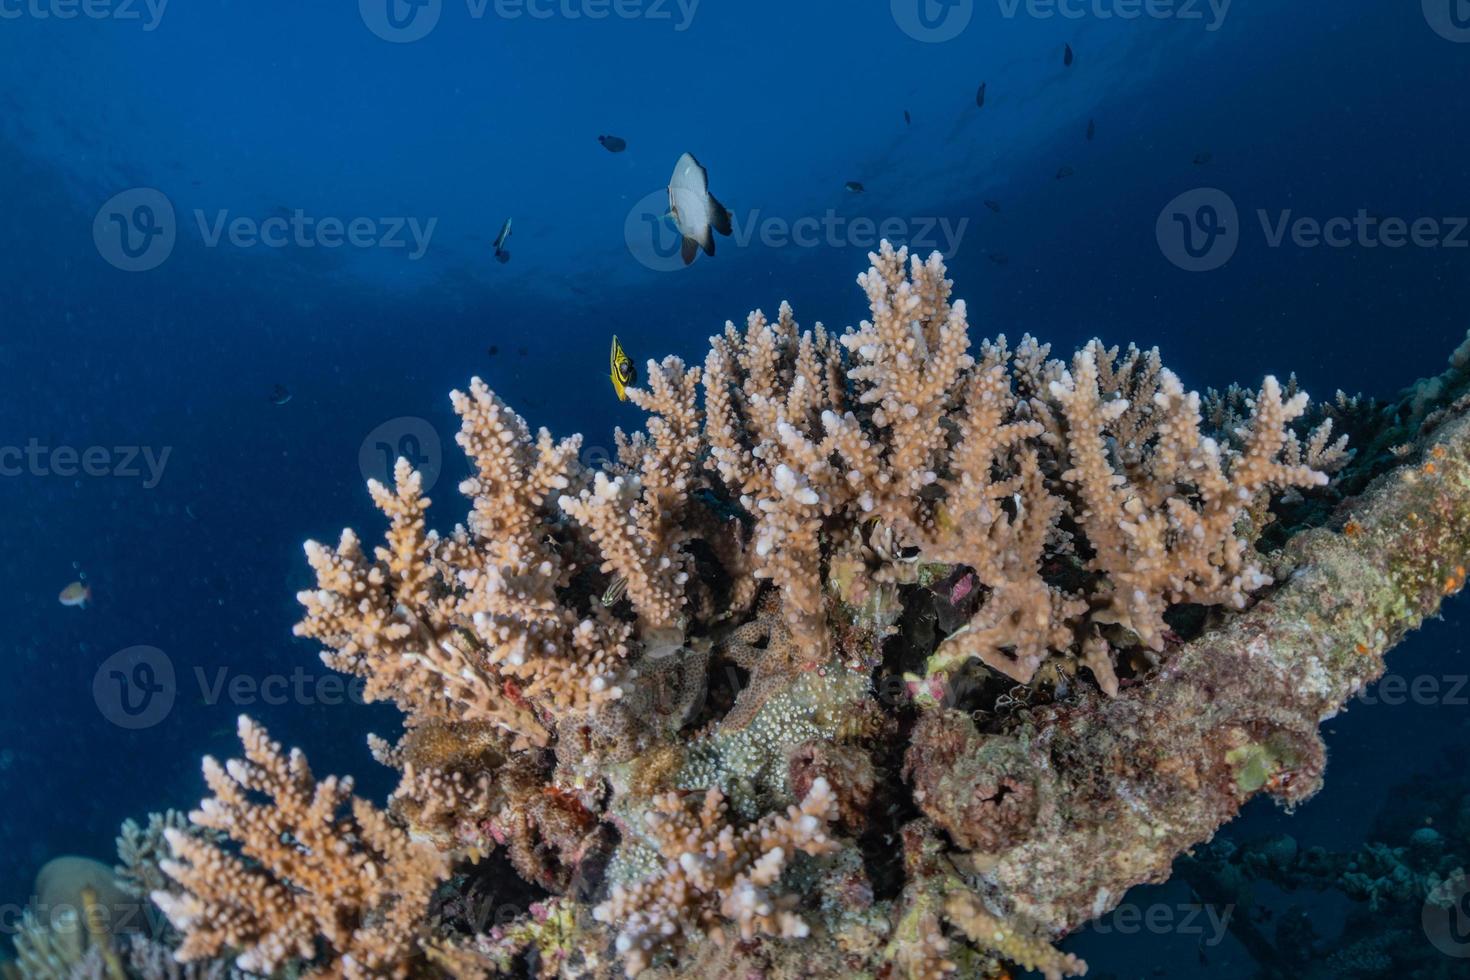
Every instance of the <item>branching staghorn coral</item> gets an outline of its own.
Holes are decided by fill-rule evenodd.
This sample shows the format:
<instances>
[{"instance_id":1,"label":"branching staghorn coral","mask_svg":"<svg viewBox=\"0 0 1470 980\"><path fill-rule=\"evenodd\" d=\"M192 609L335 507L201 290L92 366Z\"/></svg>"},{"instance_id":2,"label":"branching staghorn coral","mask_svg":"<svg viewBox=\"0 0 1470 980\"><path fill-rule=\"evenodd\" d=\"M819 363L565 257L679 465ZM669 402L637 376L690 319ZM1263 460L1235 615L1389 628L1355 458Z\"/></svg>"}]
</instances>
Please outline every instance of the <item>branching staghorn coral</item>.
<instances>
[{"instance_id":1,"label":"branching staghorn coral","mask_svg":"<svg viewBox=\"0 0 1470 980\"><path fill-rule=\"evenodd\" d=\"M1305 414L1301 394L1268 378L1253 396L1233 398L1223 432L1155 352L1090 345L1064 361L1036 341L972 343L938 257L923 262L885 244L862 279L872 316L855 331L800 330L786 304L774 324L758 313L714 339L702 373L666 359L630 397L653 415L646 433L618 434L619 461L592 475L576 466L577 440L536 435L479 381L454 399L473 466L470 520L441 538L425 526L426 500L406 463L372 495L391 522L387 544L368 557L350 531L338 549L309 548L319 581L299 632L325 642L329 663L367 678L371 696L399 701L410 727L395 747L376 740L375 754L403 773L380 828L455 868L421 921L425 972L557 976L1002 977L1015 962L1059 978L1086 968L1054 943L1118 903L1129 886L1166 877L1171 863L1262 791L1293 805L1320 786L1325 757L1316 726L1382 670L1381 652L1466 581L1470 533L1470 354L1387 410L1353 409L1354 457ZM194 837L189 872L209 895L242 872ZM526 910L507 926L487 926L458 911L483 889ZM303 918L292 936L328 963L342 932ZM313 854L279 841L258 873L311 869ZM530 897L471 863L494 849L529 883ZM205 953L220 929L200 913L186 919L184 950ZM1280 493L1301 493L1309 524L1281 526ZM703 432L692 397L704 386Z\"/></svg>"},{"instance_id":2,"label":"branching staghorn coral","mask_svg":"<svg viewBox=\"0 0 1470 980\"><path fill-rule=\"evenodd\" d=\"M758 935L803 939L810 928L793 910L797 900L773 891L789 858L797 851L816 856L836 851L840 845L826 836L827 825L837 818L837 801L825 779L816 778L800 805L792 805L784 815L771 814L737 832L728 822L724 794L712 787L704 795L697 812L674 793L659 796L645 812L646 832L665 862L659 874L630 887L616 885L606 901L593 910L594 918L619 930L616 943L630 977L639 975L650 963L654 951L661 948L681 949L690 933L728 942L723 921L732 922L737 938L747 941Z\"/></svg>"},{"instance_id":3,"label":"branching staghorn coral","mask_svg":"<svg viewBox=\"0 0 1470 980\"><path fill-rule=\"evenodd\" d=\"M418 942L430 894L448 870L436 852L416 844L382 812L352 794L352 780L333 777L317 782L299 749L285 756L263 728L242 715L238 726L246 757L222 764L206 756L204 776L214 795L189 815L192 824L224 834L239 848L237 853L174 827L164 831L175 858L160 865L180 890L156 890L151 897L184 937L175 955L183 963L234 952L241 971L270 974L291 962L308 965L307 976L359 977L406 976Z\"/></svg>"},{"instance_id":4,"label":"branching staghorn coral","mask_svg":"<svg viewBox=\"0 0 1470 980\"><path fill-rule=\"evenodd\" d=\"M455 392L452 401L463 422L458 438L477 471L460 488L474 502L469 521L444 540L424 528L427 505L418 475L401 459L395 471L396 489L370 484L373 499L390 519L388 541L369 562L351 530L335 551L310 541L306 551L318 578L318 588L298 595L307 612L296 633L321 640L330 650L322 656L329 666L366 677L367 700L392 698L414 717L493 722L529 744L544 745L550 740L549 724L556 715L579 714L620 694L615 682L630 630L595 605L580 613L558 594L570 584L571 569L551 535L551 496L572 486L580 437L555 443L544 429L533 440L525 423L476 379L468 394Z\"/></svg>"},{"instance_id":5,"label":"branching staghorn coral","mask_svg":"<svg viewBox=\"0 0 1470 980\"><path fill-rule=\"evenodd\" d=\"M648 362L648 389L628 389L632 402L652 414L647 433L628 438L618 431L619 465L626 475L596 474L593 489L559 498L562 509L586 529L604 557L602 570L617 576L638 614L645 640L656 632L665 636L679 633L678 619L689 575L687 559L680 548L687 534L681 523L694 482L700 445L700 414L695 406L700 370L687 370L678 358L669 357L661 364Z\"/></svg>"}]
</instances>

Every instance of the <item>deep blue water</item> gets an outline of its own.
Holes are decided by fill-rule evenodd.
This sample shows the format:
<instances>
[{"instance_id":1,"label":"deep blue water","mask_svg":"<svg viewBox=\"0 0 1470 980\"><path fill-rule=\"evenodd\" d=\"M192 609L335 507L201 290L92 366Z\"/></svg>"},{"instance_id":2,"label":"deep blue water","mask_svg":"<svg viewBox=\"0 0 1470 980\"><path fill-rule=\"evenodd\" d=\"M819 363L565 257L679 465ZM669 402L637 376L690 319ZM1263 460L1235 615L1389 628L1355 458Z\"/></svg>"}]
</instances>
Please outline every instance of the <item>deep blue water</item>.
<instances>
[{"instance_id":1,"label":"deep blue water","mask_svg":"<svg viewBox=\"0 0 1470 980\"><path fill-rule=\"evenodd\" d=\"M63 851L107 857L122 818L199 799L198 755L231 751L234 715L249 709L326 771L352 771L372 794L389 786L361 737L394 726L393 709L338 703L311 645L292 639L296 590L309 584L300 542L380 526L363 490L362 445L384 425L394 444L421 418L440 441L437 525L463 517L448 391L478 373L532 422L609 446L612 425L638 426L638 412L613 400L606 378L607 340L616 333L636 359L673 353L695 360L724 321L789 298L801 320L839 328L860 319L870 220L925 248L943 248L978 335L1034 333L1066 350L1092 336L1161 347L1167 362L1197 389L1295 371L1308 391L1388 393L1439 368L1470 324L1470 236L1455 219L1470 213L1470 39L1432 2L1172 5L1177 17L1110 18L1126 4L1093 0L1047 18L998 0L957 6L930 41L904 2L626 2L625 16L592 17L594 0L487 7L446 0L426 37L394 44L369 3L183 2L65 18L66 0L0 0L0 445L30 454L0 480L4 684L0 686L0 901L22 901L38 864ZM1291 819L1254 806L1239 830L1288 828L1303 840L1352 846L1395 782L1470 744L1470 706L1357 707L1335 722L1328 790ZM689 269L666 270L644 214L682 151L699 157L738 228ZM1197 273L1177 267L1181 244L1156 231L1166 203L1204 187L1222 192L1237 209L1238 247L1221 267ZM92 683L119 650L156 647L175 671L171 709L147 727L121 728ZM210 236L219 223L299 213L313 221L359 222L375 240L410 219L431 232L420 254L407 230L379 246L239 245ZM1227 942L1206 967L1172 937L1084 937L1098 973L1238 976L1247 963ZM1288 217L1434 219L1443 245L1272 246L1267 228ZM110 200L142 187L172 210L173 247L154 269L128 271ZM1399 673L1463 674L1464 599L1389 661ZM307 687L265 692L210 693L223 679L294 679ZM806 217L829 228L807 245L780 242L782 226ZM89 609L62 608L56 593L83 575L95 594ZM508 264L493 261L490 244L505 217L515 218ZM67 452L94 448L92 472L69 475ZM628 140L620 155L597 144L603 132Z\"/></svg>"}]
</instances>

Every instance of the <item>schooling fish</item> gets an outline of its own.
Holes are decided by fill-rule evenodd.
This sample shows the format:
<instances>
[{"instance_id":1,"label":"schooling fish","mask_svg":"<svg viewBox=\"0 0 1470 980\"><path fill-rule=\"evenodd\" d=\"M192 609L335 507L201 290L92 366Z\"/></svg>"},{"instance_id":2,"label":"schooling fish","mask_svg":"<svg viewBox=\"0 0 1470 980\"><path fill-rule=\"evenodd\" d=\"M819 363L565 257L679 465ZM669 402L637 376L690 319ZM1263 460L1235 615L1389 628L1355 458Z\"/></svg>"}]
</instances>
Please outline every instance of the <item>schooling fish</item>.
<instances>
[{"instance_id":1,"label":"schooling fish","mask_svg":"<svg viewBox=\"0 0 1470 980\"><path fill-rule=\"evenodd\" d=\"M686 266L692 263L701 248L711 257L715 254L714 232L727 236L732 233L732 220L730 212L708 191L708 172L690 153L684 153L678 160L668 187L670 212L682 237L681 257Z\"/></svg>"},{"instance_id":2,"label":"schooling fish","mask_svg":"<svg viewBox=\"0 0 1470 980\"><path fill-rule=\"evenodd\" d=\"M269 396L269 400L276 406L282 406L290 402L293 396L291 392L281 384L275 384L272 389Z\"/></svg>"},{"instance_id":3,"label":"schooling fish","mask_svg":"<svg viewBox=\"0 0 1470 980\"><path fill-rule=\"evenodd\" d=\"M83 582L77 581L68 585L59 593L58 600L64 607L85 608L91 600L92 594L89 586Z\"/></svg>"},{"instance_id":4,"label":"schooling fish","mask_svg":"<svg viewBox=\"0 0 1470 980\"><path fill-rule=\"evenodd\" d=\"M1001 210L1001 206L997 201L986 199L983 204L994 213L999 213Z\"/></svg>"},{"instance_id":5,"label":"schooling fish","mask_svg":"<svg viewBox=\"0 0 1470 980\"><path fill-rule=\"evenodd\" d=\"M510 252L504 247L512 232L512 219L507 217L493 243L494 254L497 261L503 264L510 260Z\"/></svg>"},{"instance_id":6,"label":"schooling fish","mask_svg":"<svg viewBox=\"0 0 1470 980\"><path fill-rule=\"evenodd\" d=\"M904 119L906 125L911 125L911 116L909 111L905 109L903 113Z\"/></svg>"},{"instance_id":7,"label":"schooling fish","mask_svg":"<svg viewBox=\"0 0 1470 980\"><path fill-rule=\"evenodd\" d=\"M1063 166L1057 171L1055 179L1060 180L1073 176L1075 172L1070 166Z\"/></svg>"},{"instance_id":8,"label":"schooling fish","mask_svg":"<svg viewBox=\"0 0 1470 980\"><path fill-rule=\"evenodd\" d=\"M1206 151L1195 154L1193 159L1193 163L1198 166L1208 165L1213 159L1213 153Z\"/></svg>"},{"instance_id":9,"label":"schooling fish","mask_svg":"<svg viewBox=\"0 0 1470 980\"><path fill-rule=\"evenodd\" d=\"M1089 142L1093 140L1096 132L1095 121L1090 119L1087 126L1086 134L1086 138Z\"/></svg>"},{"instance_id":10,"label":"schooling fish","mask_svg":"<svg viewBox=\"0 0 1470 980\"><path fill-rule=\"evenodd\" d=\"M1069 43L1065 45L1064 56L1064 67L1071 67L1074 62L1074 53Z\"/></svg>"},{"instance_id":11,"label":"schooling fish","mask_svg":"<svg viewBox=\"0 0 1470 980\"><path fill-rule=\"evenodd\" d=\"M863 193L865 189L864 185L860 182L856 181L848 181L845 185L847 190L853 193Z\"/></svg>"},{"instance_id":12,"label":"schooling fish","mask_svg":"<svg viewBox=\"0 0 1470 980\"><path fill-rule=\"evenodd\" d=\"M987 83L982 82L979 86L977 90L975 99L977 107L981 107L985 106Z\"/></svg>"},{"instance_id":13,"label":"schooling fish","mask_svg":"<svg viewBox=\"0 0 1470 980\"><path fill-rule=\"evenodd\" d=\"M599 135L598 140L602 146L612 153L620 153L627 149L627 144L625 140L613 135Z\"/></svg>"},{"instance_id":14,"label":"schooling fish","mask_svg":"<svg viewBox=\"0 0 1470 980\"><path fill-rule=\"evenodd\" d=\"M613 335L610 359L610 377L616 394L620 401L627 401L626 389L637 384L638 378L636 368L619 343L618 338Z\"/></svg>"}]
</instances>

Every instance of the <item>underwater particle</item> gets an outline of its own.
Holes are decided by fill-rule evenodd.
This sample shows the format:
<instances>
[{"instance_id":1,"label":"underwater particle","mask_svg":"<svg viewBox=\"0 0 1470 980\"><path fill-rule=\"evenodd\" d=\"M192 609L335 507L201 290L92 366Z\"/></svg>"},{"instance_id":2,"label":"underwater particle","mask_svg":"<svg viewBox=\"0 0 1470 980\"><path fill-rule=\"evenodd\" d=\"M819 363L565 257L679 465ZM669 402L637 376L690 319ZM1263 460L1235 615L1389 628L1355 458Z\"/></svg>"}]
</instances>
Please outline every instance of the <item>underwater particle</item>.
<instances>
[{"instance_id":1,"label":"underwater particle","mask_svg":"<svg viewBox=\"0 0 1470 980\"><path fill-rule=\"evenodd\" d=\"M1086 131L1086 140L1091 141L1094 139L1096 131L1095 120L1089 119Z\"/></svg>"},{"instance_id":2,"label":"underwater particle","mask_svg":"<svg viewBox=\"0 0 1470 980\"><path fill-rule=\"evenodd\" d=\"M1201 151L1194 156L1192 162L1197 166L1202 166L1207 165L1213 161L1213 154L1208 151Z\"/></svg>"},{"instance_id":3,"label":"underwater particle","mask_svg":"<svg viewBox=\"0 0 1470 980\"><path fill-rule=\"evenodd\" d=\"M682 237L681 257L686 266L693 262L701 247L709 257L714 255L714 232L729 236L732 232L732 221L730 213L708 190L708 171L687 151L678 159L668 187L670 212Z\"/></svg>"},{"instance_id":4,"label":"underwater particle","mask_svg":"<svg viewBox=\"0 0 1470 980\"><path fill-rule=\"evenodd\" d=\"M990 210L994 213L999 213L1001 210L1001 205L995 200L986 199L983 203Z\"/></svg>"},{"instance_id":5,"label":"underwater particle","mask_svg":"<svg viewBox=\"0 0 1470 980\"><path fill-rule=\"evenodd\" d=\"M512 219L507 217L493 243L494 254L497 261L504 265L510 258L510 252L504 247L512 231Z\"/></svg>"},{"instance_id":6,"label":"underwater particle","mask_svg":"<svg viewBox=\"0 0 1470 980\"><path fill-rule=\"evenodd\" d=\"M272 388L268 397L271 403L277 406L283 406L291 401L293 396L291 392L284 386L280 384L276 384Z\"/></svg>"},{"instance_id":7,"label":"underwater particle","mask_svg":"<svg viewBox=\"0 0 1470 980\"><path fill-rule=\"evenodd\" d=\"M1069 43L1064 46L1064 52L1063 63L1065 67L1070 67L1073 65L1075 58L1073 50Z\"/></svg>"},{"instance_id":8,"label":"underwater particle","mask_svg":"<svg viewBox=\"0 0 1470 980\"><path fill-rule=\"evenodd\" d=\"M611 153L620 153L625 151L627 147L626 141L619 137L612 135L599 135L598 140L601 145Z\"/></svg>"},{"instance_id":9,"label":"underwater particle","mask_svg":"<svg viewBox=\"0 0 1470 980\"><path fill-rule=\"evenodd\" d=\"M75 581L63 588L58 597L59 602L65 607L84 608L91 602L92 594L89 586L82 581Z\"/></svg>"},{"instance_id":10,"label":"underwater particle","mask_svg":"<svg viewBox=\"0 0 1470 980\"><path fill-rule=\"evenodd\" d=\"M1056 181L1068 178L1074 175L1075 171L1072 167L1064 165L1057 172L1055 176Z\"/></svg>"},{"instance_id":11,"label":"underwater particle","mask_svg":"<svg viewBox=\"0 0 1470 980\"><path fill-rule=\"evenodd\" d=\"M621 346L615 334L612 339L612 344L610 356L610 377L619 401L627 401L626 389L637 384L638 378L636 367Z\"/></svg>"},{"instance_id":12,"label":"underwater particle","mask_svg":"<svg viewBox=\"0 0 1470 980\"><path fill-rule=\"evenodd\" d=\"M975 99L977 107L984 107L986 98L986 93L987 83L983 82L979 85L976 94Z\"/></svg>"},{"instance_id":13,"label":"underwater particle","mask_svg":"<svg viewBox=\"0 0 1470 980\"><path fill-rule=\"evenodd\" d=\"M856 194L862 193L866 190L864 186L861 182L855 181L847 181L845 184L845 188L850 192Z\"/></svg>"}]
</instances>

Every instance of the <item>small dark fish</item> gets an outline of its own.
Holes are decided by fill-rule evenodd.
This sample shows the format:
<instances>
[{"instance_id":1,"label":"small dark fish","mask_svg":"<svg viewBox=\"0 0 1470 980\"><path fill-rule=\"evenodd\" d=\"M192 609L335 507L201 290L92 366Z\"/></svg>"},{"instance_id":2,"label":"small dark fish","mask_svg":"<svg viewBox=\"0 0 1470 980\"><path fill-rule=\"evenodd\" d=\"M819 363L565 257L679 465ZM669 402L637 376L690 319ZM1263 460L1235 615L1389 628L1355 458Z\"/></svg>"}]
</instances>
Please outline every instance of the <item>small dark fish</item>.
<instances>
[{"instance_id":1,"label":"small dark fish","mask_svg":"<svg viewBox=\"0 0 1470 980\"><path fill-rule=\"evenodd\" d=\"M512 219L507 217L493 243L494 254L497 261L503 264L510 260L510 253L505 247L512 232Z\"/></svg>"},{"instance_id":2,"label":"small dark fish","mask_svg":"<svg viewBox=\"0 0 1470 980\"><path fill-rule=\"evenodd\" d=\"M528 353L528 348L524 347L519 347L517 351L519 356L526 356Z\"/></svg>"},{"instance_id":3,"label":"small dark fish","mask_svg":"<svg viewBox=\"0 0 1470 980\"><path fill-rule=\"evenodd\" d=\"M977 91L975 99L977 107L982 107L985 105L987 84L982 82Z\"/></svg>"},{"instance_id":4,"label":"small dark fish","mask_svg":"<svg viewBox=\"0 0 1470 980\"><path fill-rule=\"evenodd\" d=\"M620 153L627 149L627 144L625 140L613 135L599 135L598 140L602 146L612 153Z\"/></svg>"},{"instance_id":5,"label":"small dark fish","mask_svg":"<svg viewBox=\"0 0 1470 980\"><path fill-rule=\"evenodd\" d=\"M1213 161L1213 153L1206 151L1195 154L1193 159L1193 163L1198 166L1202 166L1207 165Z\"/></svg>"},{"instance_id":6,"label":"small dark fish","mask_svg":"<svg viewBox=\"0 0 1470 980\"><path fill-rule=\"evenodd\" d=\"M1000 213L1001 207L997 201L986 199L983 204L994 213Z\"/></svg>"},{"instance_id":7,"label":"small dark fish","mask_svg":"<svg viewBox=\"0 0 1470 980\"><path fill-rule=\"evenodd\" d=\"M488 346L487 351L488 356L497 356L499 352L499 348L498 345L492 345L494 344Z\"/></svg>"},{"instance_id":8,"label":"small dark fish","mask_svg":"<svg viewBox=\"0 0 1470 980\"><path fill-rule=\"evenodd\" d=\"M273 386L268 397L273 404L277 406L282 406L291 401L293 396L291 392L282 385L277 384Z\"/></svg>"},{"instance_id":9,"label":"small dark fish","mask_svg":"<svg viewBox=\"0 0 1470 980\"><path fill-rule=\"evenodd\" d=\"M911 125L911 116L909 111L905 109L903 113L904 119L906 125Z\"/></svg>"},{"instance_id":10,"label":"small dark fish","mask_svg":"<svg viewBox=\"0 0 1470 980\"><path fill-rule=\"evenodd\" d=\"M1065 67L1070 67L1073 65L1075 58L1073 50L1068 42L1065 46L1063 63Z\"/></svg>"},{"instance_id":11,"label":"small dark fish","mask_svg":"<svg viewBox=\"0 0 1470 980\"><path fill-rule=\"evenodd\" d=\"M865 192L865 187L861 182L855 181L849 181L844 185L848 191L856 194Z\"/></svg>"},{"instance_id":12,"label":"small dark fish","mask_svg":"<svg viewBox=\"0 0 1470 980\"><path fill-rule=\"evenodd\" d=\"M1060 180L1073 176L1075 172L1070 166L1063 166L1057 171L1055 179Z\"/></svg>"},{"instance_id":13,"label":"small dark fish","mask_svg":"<svg viewBox=\"0 0 1470 980\"><path fill-rule=\"evenodd\" d=\"M993 252L988 254L989 260L998 265L1004 265L1008 263L1009 259L1008 255L1003 252Z\"/></svg>"},{"instance_id":14,"label":"small dark fish","mask_svg":"<svg viewBox=\"0 0 1470 980\"><path fill-rule=\"evenodd\" d=\"M1093 140L1096 132L1095 121L1090 119L1086 131L1086 138L1089 142Z\"/></svg>"}]
</instances>

